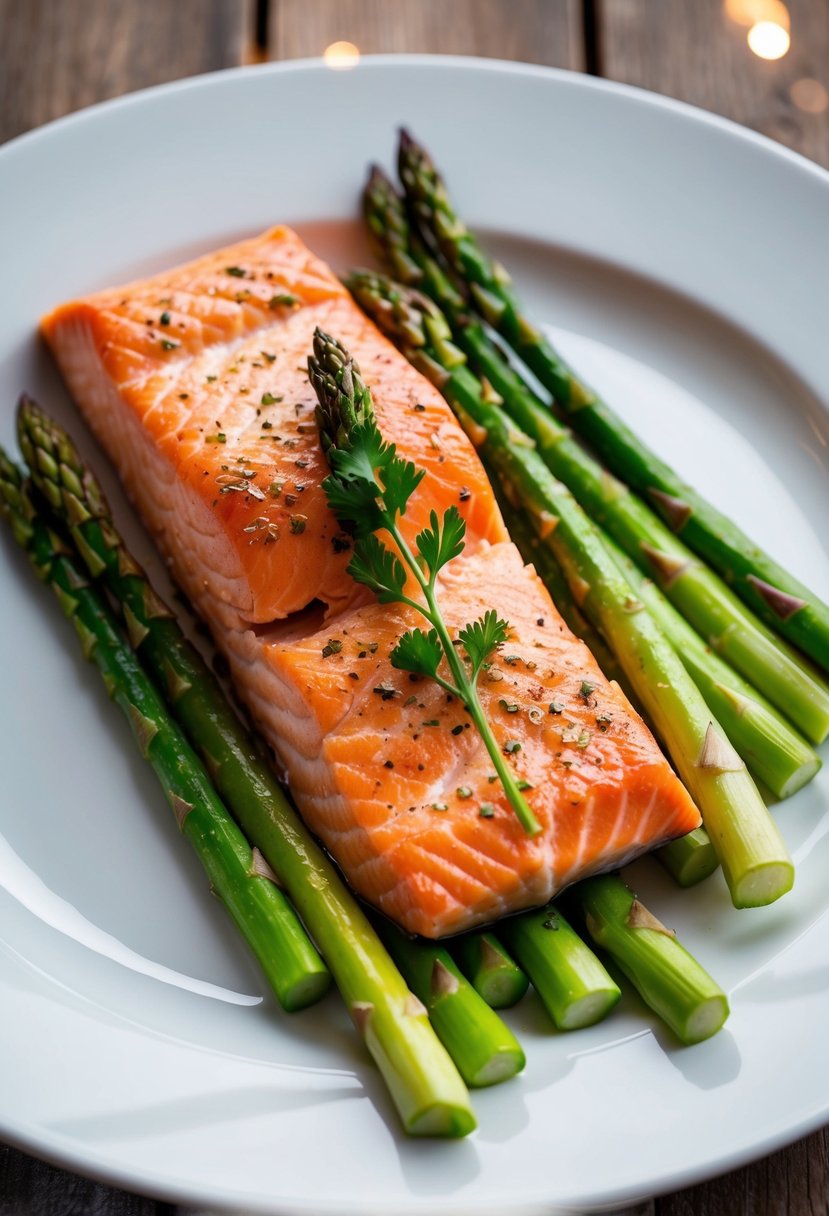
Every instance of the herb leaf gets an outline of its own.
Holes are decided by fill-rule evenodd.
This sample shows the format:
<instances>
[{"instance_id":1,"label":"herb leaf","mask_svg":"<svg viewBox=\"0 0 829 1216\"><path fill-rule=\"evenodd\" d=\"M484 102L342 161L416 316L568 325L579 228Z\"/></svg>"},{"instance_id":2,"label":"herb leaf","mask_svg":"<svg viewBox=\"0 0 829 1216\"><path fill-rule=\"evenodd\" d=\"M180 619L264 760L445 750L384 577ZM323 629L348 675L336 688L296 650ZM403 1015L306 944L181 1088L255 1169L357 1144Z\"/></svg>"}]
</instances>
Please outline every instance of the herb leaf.
<instances>
[{"instance_id":1,"label":"herb leaf","mask_svg":"<svg viewBox=\"0 0 829 1216\"><path fill-rule=\"evenodd\" d=\"M406 571L400 559L375 535L371 533L358 539L355 544L354 553L347 567L347 571L355 580L367 586L376 593L381 603L398 602L403 595L406 582Z\"/></svg>"},{"instance_id":2,"label":"herb leaf","mask_svg":"<svg viewBox=\"0 0 829 1216\"><path fill-rule=\"evenodd\" d=\"M392 666L398 669L427 676L434 677L437 673L443 654L437 631L433 628L427 632L415 627L401 636L391 653L390 660Z\"/></svg>"},{"instance_id":3,"label":"herb leaf","mask_svg":"<svg viewBox=\"0 0 829 1216\"><path fill-rule=\"evenodd\" d=\"M416 538L417 549L427 568L431 582L434 583L437 573L447 564L463 551L466 526L465 522L456 508L452 506L444 512L443 521L439 521L436 511L430 512L430 527L423 530Z\"/></svg>"},{"instance_id":4,"label":"herb leaf","mask_svg":"<svg viewBox=\"0 0 829 1216\"><path fill-rule=\"evenodd\" d=\"M413 628L401 634L389 657L392 667L434 679L445 691L460 699L471 720L450 727L455 737L474 724L488 752L511 805L528 835L542 830L519 786L520 777L503 758L520 751L520 742L511 739L500 747L479 698L477 683L481 669L495 649L506 641L509 626L492 608L458 632L459 647L453 641L436 594L437 573L464 549L465 523L454 505L445 510L442 519L432 510L429 525L418 534L414 554L398 523L426 472L397 454L394 444L385 442L377 425L369 391L350 355L338 342L318 329L314 336L314 353L309 359L309 378L319 399L316 415L321 445L332 473L322 482L330 506L342 526L355 537L353 555L346 570L358 582L372 589L382 603L402 602L420 614L432 628ZM396 690L382 685L373 691L392 698ZM451 680L438 673L444 662ZM380 537L389 537L394 550ZM438 718L423 725L439 725Z\"/></svg>"},{"instance_id":5,"label":"herb leaf","mask_svg":"<svg viewBox=\"0 0 829 1216\"><path fill-rule=\"evenodd\" d=\"M459 632L458 636L469 659L476 676L483 665L498 646L503 644L506 640L509 628L508 622L499 617L495 610L490 609L480 618L465 626Z\"/></svg>"}]
</instances>

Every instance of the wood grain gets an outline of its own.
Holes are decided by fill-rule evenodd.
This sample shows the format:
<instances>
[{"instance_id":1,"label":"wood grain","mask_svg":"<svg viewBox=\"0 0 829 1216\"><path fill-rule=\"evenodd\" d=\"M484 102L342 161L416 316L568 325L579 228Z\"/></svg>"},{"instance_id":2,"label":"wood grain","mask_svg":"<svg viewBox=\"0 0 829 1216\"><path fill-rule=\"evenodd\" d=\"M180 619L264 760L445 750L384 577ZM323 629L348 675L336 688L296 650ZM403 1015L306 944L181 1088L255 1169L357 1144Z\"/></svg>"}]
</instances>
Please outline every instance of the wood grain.
<instances>
[{"instance_id":1,"label":"wood grain","mask_svg":"<svg viewBox=\"0 0 829 1216\"><path fill-rule=\"evenodd\" d=\"M825 1216L829 1210L829 1170L827 1166L828 1133L824 1130L752 1165L701 1185L655 1201L653 1216Z\"/></svg>"},{"instance_id":2,"label":"wood grain","mask_svg":"<svg viewBox=\"0 0 829 1216\"><path fill-rule=\"evenodd\" d=\"M581 4L575 0L384 0L271 0L269 57L279 59L319 55L334 41L347 40L357 45L362 53L419 52L484 56L580 69L584 66Z\"/></svg>"},{"instance_id":3,"label":"wood grain","mask_svg":"<svg viewBox=\"0 0 829 1216\"><path fill-rule=\"evenodd\" d=\"M0 141L92 103L155 84L240 63L243 59L251 23L250 0L0 0Z\"/></svg>"},{"instance_id":4,"label":"wood grain","mask_svg":"<svg viewBox=\"0 0 829 1216\"><path fill-rule=\"evenodd\" d=\"M791 23L791 50L776 62L760 59L748 48L747 27L728 17L722 0L598 0L598 60L603 76L661 92L727 116L773 138L829 168L829 4L824 0L787 0Z\"/></svg>"},{"instance_id":5,"label":"wood grain","mask_svg":"<svg viewBox=\"0 0 829 1216\"><path fill-rule=\"evenodd\" d=\"M5 1146L0 1146L0 1216L172 1216L174 1210L166 1204L108 1187L36 1160Z\"/></svg>"}]
</instances>

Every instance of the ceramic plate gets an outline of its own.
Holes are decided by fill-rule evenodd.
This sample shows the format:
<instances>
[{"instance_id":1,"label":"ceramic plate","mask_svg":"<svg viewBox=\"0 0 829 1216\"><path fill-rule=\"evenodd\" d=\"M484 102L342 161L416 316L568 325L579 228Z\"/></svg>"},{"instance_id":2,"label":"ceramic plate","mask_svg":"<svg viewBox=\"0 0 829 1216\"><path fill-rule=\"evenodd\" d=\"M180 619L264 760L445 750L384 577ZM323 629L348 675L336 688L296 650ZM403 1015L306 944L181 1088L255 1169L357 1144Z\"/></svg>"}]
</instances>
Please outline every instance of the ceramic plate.
<instances>
[{"instance_id":1,"label":"ceramic plate","mask_svg":"<svg viewBox=\"0 0 829 1216\"><path fill-rule=\"evenodd\" d=\"M649 863L633 875L641 894L729 990L734 1013L713 1042L679 1049L631 996L607 1022L586 1032L557 1036L531 998L508 1016L527 1049L524 1077L475 1097L481 1129L464 1143L409 1142L405 1138L335 996L303 1015L281 1015L218 906L93 670L80 661L73 633L4 533L0 547L3 795L0 811L0 1131L9 1140L44 1157L134 1189L207 1206L278 1212L513 1213L622 1203L723 1171L800 1136L829 1118L829 884L829 787L823 777L775 812L799 867L794 893L767 910L734 912L719 876L681 894ZM302 62L202 77L89 110L12 143L0 151L0 224L4 289L0 306L1 442L13 446L13 402L24 385L66 421L101 470L129 537L154 571L158 564L71 407L35 331L39 315L64 298L156 270L284 220L340 270L367 257L355 216L368 162L392 160L396 126L404 121L432 148L463 214L514 273L523 296L566 355L666 457L819 593L829 597L826 533L829 376L825 336L829 175L758 136L676 103L581 76L482 61L407 57L367 60L350 73Z\"/></svg>"}]
</instances>

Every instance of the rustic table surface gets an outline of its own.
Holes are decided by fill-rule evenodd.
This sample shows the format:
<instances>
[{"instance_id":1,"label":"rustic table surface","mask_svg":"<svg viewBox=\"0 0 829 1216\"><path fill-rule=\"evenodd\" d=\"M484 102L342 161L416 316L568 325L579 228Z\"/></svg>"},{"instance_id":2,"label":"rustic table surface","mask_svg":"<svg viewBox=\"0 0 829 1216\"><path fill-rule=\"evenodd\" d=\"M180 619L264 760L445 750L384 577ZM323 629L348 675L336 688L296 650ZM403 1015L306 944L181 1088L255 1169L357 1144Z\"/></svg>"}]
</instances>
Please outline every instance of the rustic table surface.
<instances>
[{"instance_id":1,"label":"rustic table surface","mask_svg":"<svg viewBox=\"0 0 829 1216\"><path fill-rule=\"evenodd\" d=\"M583 71L658 91L717 112L766 134L829 168L829 0L695 0L77 0L0 0L0 142L70 111L139 88L238 64L317 55L338 39L355 43L363 53L402 51L464 54L514 59ZM828 1132L822 1131L760 1162L705 1184L628 1209L624 1216L813 1216L829 1213ZM184 1210L95 1183L0 1145L0 1216L186 1216ZM790 28L791 48L781 59L767 60L750 50L747 29L766 14Z\"/></svg>"}]
</instances>

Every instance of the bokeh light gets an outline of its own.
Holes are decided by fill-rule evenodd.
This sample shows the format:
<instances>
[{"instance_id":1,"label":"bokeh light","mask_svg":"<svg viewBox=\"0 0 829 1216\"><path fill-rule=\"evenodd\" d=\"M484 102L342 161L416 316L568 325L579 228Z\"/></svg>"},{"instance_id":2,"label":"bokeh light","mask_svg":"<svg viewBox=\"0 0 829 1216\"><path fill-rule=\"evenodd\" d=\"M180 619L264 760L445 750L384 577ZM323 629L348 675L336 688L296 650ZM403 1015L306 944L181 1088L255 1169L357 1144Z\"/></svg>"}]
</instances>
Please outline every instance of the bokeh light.
<instances>
[{"instance_id":1,"label":"bokeh light","mask_svg":"<svg viewBox=\"0 0 829 1216\"><path fill-rule=\"evenodd\" d=\"M765 60L776 60L782 58L789 50L791 41L789 33L783 26L771 21L760 21L751 27L747 36L748 45L754 54Z\"/></svg>"},{"instance_id":2,"label":"bokeh light","mask_svg":"<svg viewBox=\"0 0 829 1216\"><path fill-rule=\"evenodd\" d=\"M803 112L813 114L823 113L829 106L829 90L817 79L805 77L793 82L789 91L792 102Z\"/></svg>"},{"instance_id":3,"label":"bokeh light","mask_svg":"<svg viewBox=\"0 0 829 1216\"><path fill-rule=\"evenodd\" d=\"M345 70L353 68L358 64L360 57L359 47L348 41L336 41L328 46L323 53L323 58L327 66L337 70Z\"/></svg>"}]
</instances>

